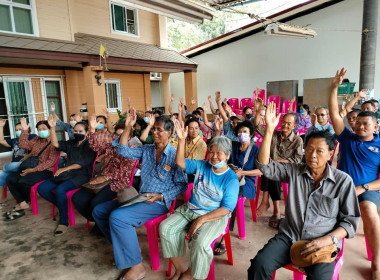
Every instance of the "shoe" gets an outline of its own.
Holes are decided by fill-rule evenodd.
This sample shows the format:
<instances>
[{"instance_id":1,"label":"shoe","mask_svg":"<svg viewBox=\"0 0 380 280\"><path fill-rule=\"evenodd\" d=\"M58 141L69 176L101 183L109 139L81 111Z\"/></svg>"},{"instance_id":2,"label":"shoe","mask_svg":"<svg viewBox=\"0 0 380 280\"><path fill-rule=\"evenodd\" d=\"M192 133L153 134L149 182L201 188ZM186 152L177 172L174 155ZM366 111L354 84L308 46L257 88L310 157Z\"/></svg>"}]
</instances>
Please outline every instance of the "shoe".
<instances>
[{"instance_id":1,"label":"shoe","mask_svg":"<svg viewBox=\"0 0 380 280\"><path fill-rule=\"evenodd\" d=\"M275 215L274 215L270 217L268 225L273 228L275 229L279 229L279 226L281 219L279 216Z\"/></svg>"},{"instance_id":2,"label":"shoe","mask_svg":"<svg viewBox=\"0 0 380 280\"><path fill-rule=\"evenodd\" d=\"M4 221L8 222L13 221L25 215L25 211L23 210L20 210L12 212L7 216L5 217Z\"/></svg>"},{"instance_id":3,"label":"shoe","mask_svg":"<svg viewBox=\"0 0 380 280\"><path fill-rule=\"evenodd\" d=\"M12 213L24 211L24 209L22 209L16 210L14 206L12 209L13 210L8 211L4 213L3 212L3 217L7 218L6 217L11 215Z\"/></svg>"},{"instance_id":4,"label":"shoe","mask_svg":"<svg viewBox=\"0 0 380 280\"><path fill-rule=\"evenodd\" d=\"M56 229L54 233L54 236L57 236L55 237L63 235L67 230L68 228L68 226L59 224Z\"/></svg>"},{"instance_id":5,"label":"shoe","mask_svg":"<svg viewBox=\"0 0 380 280\"><path fill-rule=\"evenodd\" d=\"M222 255L226 253L226 249L225 244L221 243L223 242L223 239L221 239L221 241L217 244L218 245L214 247L214 252L213 250L214 255ZM220 250L217 250L218 249Z\"/></svg>"}]
</instances>

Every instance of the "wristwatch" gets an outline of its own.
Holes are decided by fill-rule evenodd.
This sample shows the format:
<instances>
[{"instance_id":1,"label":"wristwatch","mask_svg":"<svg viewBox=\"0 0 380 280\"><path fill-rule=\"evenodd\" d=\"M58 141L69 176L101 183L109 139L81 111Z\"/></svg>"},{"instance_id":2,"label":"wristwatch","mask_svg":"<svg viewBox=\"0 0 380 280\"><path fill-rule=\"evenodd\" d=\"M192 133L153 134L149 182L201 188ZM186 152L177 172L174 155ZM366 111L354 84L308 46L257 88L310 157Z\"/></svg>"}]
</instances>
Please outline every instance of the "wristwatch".
<instances>
[{"instance_id":1,"label":"wristwatch","mask_svg":"<svg viewBox=\"0 0 380 280\"><path fill-rule=\"evenodd\" d=\"M361 185L363 189L364 187L365 192L369 190L369 185L367 184L363 184Z\"/></svg>"},{"instance_id":2,"label":"wristwatch","mask_svg":"<svg viewBox=\"0 0 380 280\"><path fill-rule=\"evenodd\" d=\"M338 245L338 240L336 236L331 233L327 234L332 238L333 244Z\"/></svg>"}]
</instances>

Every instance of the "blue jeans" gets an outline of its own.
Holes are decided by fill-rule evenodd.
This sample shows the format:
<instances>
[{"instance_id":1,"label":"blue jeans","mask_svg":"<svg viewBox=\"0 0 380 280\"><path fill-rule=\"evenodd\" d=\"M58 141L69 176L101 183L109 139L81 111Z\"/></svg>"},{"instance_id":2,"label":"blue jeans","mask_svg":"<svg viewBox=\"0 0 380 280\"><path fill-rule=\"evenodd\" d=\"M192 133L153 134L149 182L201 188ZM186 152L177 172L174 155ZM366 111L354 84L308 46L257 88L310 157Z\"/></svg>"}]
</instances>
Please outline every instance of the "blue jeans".
<instances>
[{"instance_id":1,"label":"blue jeans","mask_svg":"<svg viewBox=\"0 0 380 280\"><path fill-rule=\"evenodd\" d=\"M50 179L45 181L45 182L38 186L38 192L40 196L44 198L58 207L60 215L60 219L59 224L68 226L68 204L66 194L69 191L77 188L73 182L69 180L59 184L54 183ZM54 193L51 191L53 190L57 191Z\"/></svg>"},{"instance_id":2,"label":"blue jeans","mask_svg":"<svg viewBox=\"0 0 380 280\"><path fill-rule=\"evenodd\" d=\"M17 172L21 163L22 162L8 162L10 163L6 163L3 167L3 170L0 170L0 188L2 188L4 187L6 183L6 179L9 174L13 172Z\"/></svg>"},{"instance_id":3,"label":"blue jeans","mask_svg":"<svg viewBox=\"0 0 380 280\"><path fill-rule=\"evenodd\" d=\"M93 217L96 223L105 236L112 241L114 257L116 266L119 269L123 269L131 267L141 263L142 259L135 227L142 226L144 223L153 218L164 214L168 212L167 206L155 202L150 204L144 202L138 203L125 207L118 208L119 204L117 200L112 200L98 205L94 208Z\"/></svg>"}]
</instances>

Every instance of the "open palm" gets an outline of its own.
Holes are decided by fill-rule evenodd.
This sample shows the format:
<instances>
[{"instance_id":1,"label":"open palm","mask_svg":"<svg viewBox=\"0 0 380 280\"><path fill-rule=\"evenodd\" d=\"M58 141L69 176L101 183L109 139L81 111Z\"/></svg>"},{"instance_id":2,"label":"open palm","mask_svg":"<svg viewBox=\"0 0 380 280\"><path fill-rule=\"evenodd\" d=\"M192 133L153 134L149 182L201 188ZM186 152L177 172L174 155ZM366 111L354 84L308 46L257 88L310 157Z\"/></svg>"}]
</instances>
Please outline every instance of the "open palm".
<instances>
[{"instance_id":1,"label":"open palm","mask_svg":"<svg viewBox=\"0 0 380 280\"><path fill-rule=\"evenodd\" d=\"M187 135L188 135L188 127L184 127L184 126L183 122L181 122L177 120L175 122L175 130L178 137L178 138L182 140L182 139L186 139Z\"/></svg>"},{"instance_id":2,"label":"open palm","mask_svg":"<svg viewBox=\"0 0 380 280\"><path fill-rule=\"evenodd\" d=\"M270 103L266 111L265 119L267 127L267 128L276 129L274 128L278 125L279 121L280 114L276 116L276 105L274 102L270 102Z\"/></svg>"}]
</instances>

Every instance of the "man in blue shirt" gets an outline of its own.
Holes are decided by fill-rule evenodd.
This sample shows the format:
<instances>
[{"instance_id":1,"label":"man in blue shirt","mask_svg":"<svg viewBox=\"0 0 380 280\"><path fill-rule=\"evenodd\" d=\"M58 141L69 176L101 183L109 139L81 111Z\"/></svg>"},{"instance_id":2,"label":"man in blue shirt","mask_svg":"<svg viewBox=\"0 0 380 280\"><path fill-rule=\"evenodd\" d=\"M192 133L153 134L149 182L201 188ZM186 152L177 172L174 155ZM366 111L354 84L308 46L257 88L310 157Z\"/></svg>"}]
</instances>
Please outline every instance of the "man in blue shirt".
<instances>
[{"instance_id":1,"label":"man in blue shirt","mask_svg":"<svg viewBox=\"0 0 380 280\"><path fill-rule=\"evenodd\" d=\"M358 198L363 222L364 232L373 255L372 264L372 280L380 280L380 220L377 211L380 198L380 180L378 180L380 164L380 141L379 136L374 133L378 128L376 115L374 112L366 111L360 112L357 116L356 123L353 129L354 133L345 128L342 117L339 115L339 111L337 97L337 91L338 87L342 82L347 70L343 68L337 72L331 86L331 91L329 99L329 107L331 114L331 119L341 148L339 164L338 168L351 176L356 187L356 191Z\"/></svg>"},{"instance_id":2,"label":"man in blue shirt","mask_svg":"<svg viewBox=\"0 0 380 280\"><path fill-rule=\"evenodd\" d=\"M93 216L97 224L105 236L112 241L115 262L117 269L123 269L130 268L121 279L143 279L146 273L142 260L139 245L135 228L142 225L149 220L156 217L167 213L172 201L180 194L186 191L187 187L187 178L184 172L176 165L175 161L176 149L169 144L169 139L173 132L174 125L170 118L164 117L158 117L152 129L154 144L133 148L128 147L127 143L133 126L136 122L136 114L133 107L125 122L125 129L121 137L113 142L113 146L117 147L117 152L124 157L142 161L141 170L141 180L140 193L151 198L143 202L137 203L124 207L118 208L119 204L117 200L106 202L96 206L93 212Z\"/></svg>"},{"instance_id":3,"label":"man in blue shirt","mask_svg":"<svg viewBox=\"0 0 380 280\"><path fill-rule=\"evenodd\" d=\"M307 131L305 135L306 138L311 132L319 131L324 130L325 130L329 131L333 136L334 134L334 130L333 126L329 123L329 111L327 108L323 107L317 107L314 114L311 115L311 121L312 125Z\"/></svg>"}]
</instances>

